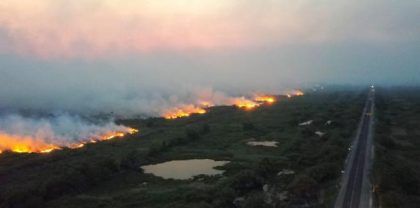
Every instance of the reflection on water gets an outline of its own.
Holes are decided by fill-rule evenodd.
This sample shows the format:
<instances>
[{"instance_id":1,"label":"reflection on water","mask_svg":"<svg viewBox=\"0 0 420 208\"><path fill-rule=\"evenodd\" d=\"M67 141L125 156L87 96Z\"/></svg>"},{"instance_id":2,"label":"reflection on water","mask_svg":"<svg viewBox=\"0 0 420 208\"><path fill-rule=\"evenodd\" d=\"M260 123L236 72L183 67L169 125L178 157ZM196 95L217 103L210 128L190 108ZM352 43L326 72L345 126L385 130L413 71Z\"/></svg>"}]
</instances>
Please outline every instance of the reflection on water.
<instances>
[{"instance_id":1,"label":"reflection on water","mask_svg":"<svg viewBox=\"0 0 420 208\"><path fill-rule=\"evenodd\" d=\"M170 161L153 165L147 165L141 167L145 173L150 173L163 178L168 179L178 179L182 180L189 179L195 176L203 174L206 175L213 175L222 174L224 170L217 170L213 167L222 166L230 162L226 161L216 161L208 159L192 159L190 160L178 160Z\"/></svg>"},{"instance_id":2,"label":"reflection on water","mask_svg":"<svg viewBox=\"0 0 420 208\"><path fill-rule=\"evenodd\" d=\"M251 146L260 146L273 147L277 147L278 142L274 141L253 141L246 143Z\"/></svg>"}]
</instances>

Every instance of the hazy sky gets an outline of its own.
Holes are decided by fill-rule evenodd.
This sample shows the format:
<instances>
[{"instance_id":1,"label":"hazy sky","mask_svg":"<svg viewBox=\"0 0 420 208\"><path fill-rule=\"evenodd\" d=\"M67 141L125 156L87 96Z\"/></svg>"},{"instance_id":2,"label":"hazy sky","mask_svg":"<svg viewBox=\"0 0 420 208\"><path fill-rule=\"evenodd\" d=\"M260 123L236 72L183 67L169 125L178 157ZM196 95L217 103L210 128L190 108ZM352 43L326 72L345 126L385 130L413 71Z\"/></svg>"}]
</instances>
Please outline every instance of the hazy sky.
<instances>
[{"instance_id":1,"label":"hazy sky","mask_svg":"<svg viewBox=\"0 0 420 208\"><path fill-rule=\"evenodd\" d=\"M158 112L167 105L190 99L202 94L239 94L254 91L276 92L283 89L304 86L311 83L392 84L420 84L420 0L263 0L149 0L0 0L0 108L24 108L64 110L109 110L130 113Z\"/></svg>"}]
</instances>

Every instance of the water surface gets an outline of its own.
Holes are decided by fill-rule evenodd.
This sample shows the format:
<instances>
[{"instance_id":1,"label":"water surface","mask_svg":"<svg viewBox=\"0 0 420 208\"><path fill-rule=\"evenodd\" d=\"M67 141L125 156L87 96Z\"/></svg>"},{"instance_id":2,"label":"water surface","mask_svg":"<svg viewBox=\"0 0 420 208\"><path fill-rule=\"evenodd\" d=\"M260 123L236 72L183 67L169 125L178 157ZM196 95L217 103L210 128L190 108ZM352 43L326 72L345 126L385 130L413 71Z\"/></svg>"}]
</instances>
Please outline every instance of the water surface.
<instances>
[{"instance_id":1,"label":"water surface","mask_svg":"<svg viewBox=\"0 0 420 208\"><path fill-rule=\"evenodd\" d=\"M273 147L277 147L278 142L276 141L251 141L246 143L251 146L258 146Z\"/></svg>"},{"instance_id":2,"label":"water surface","mask_svg":"<svg viewBox=\"0 0 420 208\"><path fill-rule=\"evenodd\" d=\"M158 164L142 166L141 168L143 169L145 173L150 173L156 176L161 177L165 179L177 179L181 180L190 179L198 175L216 175L221 174L225 171L213 169L218 166L222 166L230 162L228 161L217 161L209 159L192 159L190 160L176 160L160 163Z\"/></svg>"}]
</instances>

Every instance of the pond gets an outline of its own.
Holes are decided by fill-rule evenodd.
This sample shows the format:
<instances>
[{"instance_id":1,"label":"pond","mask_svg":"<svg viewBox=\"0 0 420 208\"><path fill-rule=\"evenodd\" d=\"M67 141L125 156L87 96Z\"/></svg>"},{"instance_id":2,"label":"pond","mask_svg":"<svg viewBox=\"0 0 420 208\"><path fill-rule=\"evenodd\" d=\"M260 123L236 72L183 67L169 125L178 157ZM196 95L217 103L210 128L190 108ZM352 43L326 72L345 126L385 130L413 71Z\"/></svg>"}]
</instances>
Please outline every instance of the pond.
<instances>
[{"instance_id":1,"label":"pond","mask_svg":"<svg viewBox=\"0 0 420 208\"><path fill-rule=\"evenodd\" d=\"M150 173L156 176L161 177L165 179L176 179L183 180L190 179L198 175L216 175L221 174L225 171L221 170L214 169L215 167L222 166L230 162L228 161L217 161L209 159L191 159L189 160L175 160L161 163L152 165L146 165L141 167L144 171L144 173Z\"/></svg>"},{"instance_id":2,"label":"pond","mask_svg":"<svg viewBox=\"0 0 420 208\"><path fill-rule=\"evenodd\" d=\"M278 142L276 141L251 141L246 143L251 146L258 146L273 147L277 147Z\"/></svg>"}]
</instances>

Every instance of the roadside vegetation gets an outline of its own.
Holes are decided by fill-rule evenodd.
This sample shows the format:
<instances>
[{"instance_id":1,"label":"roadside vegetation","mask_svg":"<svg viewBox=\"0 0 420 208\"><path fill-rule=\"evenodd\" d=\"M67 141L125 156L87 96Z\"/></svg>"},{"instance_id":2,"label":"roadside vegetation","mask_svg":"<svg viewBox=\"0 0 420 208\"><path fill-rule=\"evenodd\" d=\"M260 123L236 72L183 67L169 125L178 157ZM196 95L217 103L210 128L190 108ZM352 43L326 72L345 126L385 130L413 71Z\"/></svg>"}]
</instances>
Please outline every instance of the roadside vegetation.
<instances>
[{"instance_id":1,"label":"roadside vegetation","mask_svg":"<svg viewBox=\"0 0 420 208\"><path fill-rule=\"evenodd\" d=\"M193 208L208 207L299 207L303 206L318 207L331 207L338 190L337 185L350 142L355 133L367 94L361 90L334 89L308 93L304 96L292 98L279 97L279 102L248 111L229 106L212 107L207 114L172 120L158 118L121 120L120 123L140 130L139 134L129 135L123 138L87 145L82 149L55 151L49 154L18 154L6 152L0 155L0 207L66 207L70 208L83 207L189 207ZM166 180L143 172L139 166L180 159L210 159L231 161L226 165L218 168L225 171L223 175L211 176L198 176L189 180ZM256 141L276 141L278 147L247 146L249 140ZM302 126L298 124L313 119L311 124ZM316 134L317 130L326 134L321 136Z\"/></svg>"},{"instance_id":2,"label":"roadside vegetation","mask_svg":"<svg viewBox=\"0 0 420 208\"><path fill-rule=\"evenodd\" d=\"M381 207L417 207L420 203L420 88L413 88L405 87L403 88L382 88L377 91L376 114L377 122L375 136L375 157L374 174L375 194L377 201Z\"/></svg>"}]
</instances>

